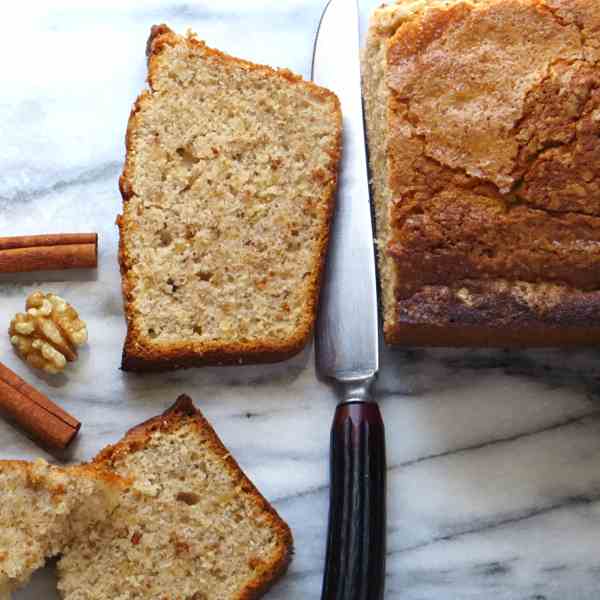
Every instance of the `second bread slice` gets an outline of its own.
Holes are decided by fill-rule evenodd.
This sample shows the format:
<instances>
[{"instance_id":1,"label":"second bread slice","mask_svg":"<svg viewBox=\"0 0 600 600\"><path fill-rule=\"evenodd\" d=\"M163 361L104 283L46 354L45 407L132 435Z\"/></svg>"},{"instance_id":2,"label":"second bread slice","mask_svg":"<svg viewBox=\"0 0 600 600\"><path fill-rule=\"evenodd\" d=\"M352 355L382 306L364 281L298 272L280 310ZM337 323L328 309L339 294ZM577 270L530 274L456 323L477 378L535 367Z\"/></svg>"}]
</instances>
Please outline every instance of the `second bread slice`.
<instances>
[{"instance_id":1,"label":"second bread slice","mask_svg":"<svg viewBox=\"0 0 600 600\"><path fill-rule=\"evenodd\" d=\"M131 114L127 132L127 157L120 185L124 203L120 225L120 256L128 331L123 354L124 370L157 370L205 364L278 361L297 353L308 339L315 317L323 262L325 258L341 142L341 115L336 95L289 72L249 63L209 48L192 36L182 38L163 25L154 28L148 45L149 90L140 95Z\"/></svg>"},{"instance_id":2,"label":"second bread slice","mask_svg":"<svg viewBox=\"0 0 600 600\"><path fill-rule=\"evenodd\" d=\"M290 530L246 477L224 447L209 424L186 396L180 396L176 404L166 413L131 430L120 443L105 449L94 462L135 480L134 484L123 496L119 508L114 512L110 521L99 524L91 535L80 538L66 550L59 564L59 589L64 600L113 600L117 598L147 598L166 600L238 600L256 598L285 570L291 557L292 541Z\"/></svg>"}]
</instances>

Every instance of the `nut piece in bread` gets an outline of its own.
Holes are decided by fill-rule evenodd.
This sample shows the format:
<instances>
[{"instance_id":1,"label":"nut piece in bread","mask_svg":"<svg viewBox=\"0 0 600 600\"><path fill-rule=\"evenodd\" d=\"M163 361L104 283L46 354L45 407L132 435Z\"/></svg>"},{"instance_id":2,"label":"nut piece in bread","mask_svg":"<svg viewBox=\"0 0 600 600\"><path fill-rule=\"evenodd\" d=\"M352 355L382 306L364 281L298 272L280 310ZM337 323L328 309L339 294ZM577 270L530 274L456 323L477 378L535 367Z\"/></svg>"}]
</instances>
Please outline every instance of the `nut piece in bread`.
<instances>
[{"instance_id":1,"label":"nut piece in bread","mask_svg":"<svg viewBox=\"0 0 600 600\"><path fill-rule=\"evenodd\" d=\"M209 364L277 361L290 357L304 346L313 327L332 214L341 139L341 115L337 96L285 70L276 70L232 57L212 49L191 35L179 36L163 25L154 27L148 43L148 89L139 96L130 115L126 140L127 157L120 181L124 212L119 219L122 282L128 330L121 362L124 370L158 370Z\"/></svg>"},{"instance_id":2,"label":"nut piece in bread","mask_svg":"<svg viewBox=\"0 0 600 600\"><path fill-rule=\"evenodd\" d=\"M99 523L90 535L76 539L65 551L59 563L59 589L64 600L107 600L138 597L171 600L198 598L205 600L243 600L259 597L286 569L292 554L292 537L288 527L246 477L219 439L213 429L187 396L180 396L175 405L164 414L134 428L118 443L103 450L93 462L134 481L109 521Z\"/></svg>"}]
</instances>

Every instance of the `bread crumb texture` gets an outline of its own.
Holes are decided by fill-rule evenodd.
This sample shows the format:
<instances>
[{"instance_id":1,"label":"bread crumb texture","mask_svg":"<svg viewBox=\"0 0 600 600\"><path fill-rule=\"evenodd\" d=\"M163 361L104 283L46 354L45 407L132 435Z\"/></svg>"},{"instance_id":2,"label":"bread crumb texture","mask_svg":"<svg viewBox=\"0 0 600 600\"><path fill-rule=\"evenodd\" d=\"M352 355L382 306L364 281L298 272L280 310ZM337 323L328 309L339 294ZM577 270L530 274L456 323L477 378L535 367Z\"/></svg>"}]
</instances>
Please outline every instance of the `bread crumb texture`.
<instances>
[{"instance_id":1,"label":"bread crumb texture","mask_svg":"<svg viewBox=\"0 0 600 600\"><path fill-rule=\"evenodd\" d=\"M291 556L291 535L289 529L244 475L201 415L188 411L153 420L130 433L122 442L103 451L95 461L135 480L110 520L99 524L88 537L77 539L65 552L59 564L59 589L64 600L127 600L141 598L168 600L207 600L246 599L258 597L286 568Z\"/></svg>"},{"instance_id":2,"label":"bread crumb texture","mask_svg":"<svg viewBox=\"0 0 600 600\"><path fill-rule=\"evenodd\" d=\"M33 572L44 564L46 559L60 553L68 542L76 536L85 536L87 528L93 523L107 517L116 504L121 490L121 481L113 475L104 474L95 467L74 467L62 468L48 465L45 461L39 460L33 463L18 461L0 461L0 595L7 595L27 582Z\"/></svg>"},{"instance_id":3,"label":"bread crumb texture","mask_svg":"<svg viewBox=\"0 0 600 600\"><path fill-rule=\"evenodd\" d=\"M127 136L127 157L121 183L124 205L120 220L123 285L128 323L124 368L135 368L135 359L175 361L173 354L213 362L241 357L251 360L271 351L271 358L302 348L314 322L322 264L326 250L340 148L341 118L338 99L331 93L284 70L277 70L236 59L211 49L191 35L179 37L165 26L157 26L149 41L149 90L140 95L130 117Z\"/></svg>"},{"instance_id":4,"label":"bread crumb texture","mask_svg":"<svg viewBox=\"0 0 600 600\"><path fill-rule=\"evenodd\" d=\"M581 310L587 304L588 325L599 326L600 196L600 12L595 0L422 0L402 2L376 10L372 18L364 60L363 78L375 196L386 340L397 343L398 324L523 326L528 324L585 327ZM449 298L461 309L452 322L435 300ZM501 306L507 298L516 312ZM564 308L576 305L581 309L571 312Z\"/></svg>"}]
</instances>

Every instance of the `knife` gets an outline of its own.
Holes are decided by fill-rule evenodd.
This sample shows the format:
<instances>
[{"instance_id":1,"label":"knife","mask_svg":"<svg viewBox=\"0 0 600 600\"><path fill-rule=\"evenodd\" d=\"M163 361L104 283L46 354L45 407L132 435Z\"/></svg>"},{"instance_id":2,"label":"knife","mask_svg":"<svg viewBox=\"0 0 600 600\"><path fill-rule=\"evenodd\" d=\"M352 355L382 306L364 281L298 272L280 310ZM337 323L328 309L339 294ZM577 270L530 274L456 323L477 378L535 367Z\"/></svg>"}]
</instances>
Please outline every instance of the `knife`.
<instances>
[{"instance_id":1,"label":"knife","mask_svg":"<svg viewBox=\"0 0 600 600\"><path fill-rule=\"evenodd\" d=\"M316 36L312 64L312 78L314 82L335 92L340 100L343 116L343 149L338 188L336 215L334 219L315 335L317 370L321 376L332 380L340 394L331 430L330 480L330 502L327 544L322 600L380 600L383 596L385 573L385 441L383 421L377 404L373 401L371 388L378 370L378 319L374 245L370 205L360 80L359 25L357 0L330 0L324 9Z\"/></svg>"}]
</instances>

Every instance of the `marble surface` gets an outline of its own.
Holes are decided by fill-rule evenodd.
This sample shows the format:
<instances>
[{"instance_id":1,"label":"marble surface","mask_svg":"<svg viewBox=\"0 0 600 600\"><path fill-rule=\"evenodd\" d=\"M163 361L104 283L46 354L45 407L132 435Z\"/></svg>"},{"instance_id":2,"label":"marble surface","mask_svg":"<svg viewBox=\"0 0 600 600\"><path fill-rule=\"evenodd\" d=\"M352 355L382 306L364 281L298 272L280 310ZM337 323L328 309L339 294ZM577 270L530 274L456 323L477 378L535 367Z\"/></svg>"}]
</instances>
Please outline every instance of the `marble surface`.
<instances>
[{"instance_id":1,"label":"marble surface","mask_svg":"<svg viewBox=\"0 0 600 600\"><path fill-rule=\"evenodd\" d=\"M22 2L3 11L10 26L0 36L3 75L0 96L0 235L95 230L101 234L99 271L0 277L0 323L22 309L25 294L39 286L72 300L89 324L91 344L65 376L41 378L14 356L6 336L0 336L0 359L85 422L68 460L86 460L107 443L117 440L127 428L163 410L182 391L195 398L239 462L294 530L297 551L289 573L269 594L271 600L317 598L321 583L327 513L328 431L336 400L329 386L316 378L312 349L283 364L262 367L210 368L143 377L118 370L124 330L116 255L117 238L114 220L121 207L117 181L123 158L123 135L130 105L145 82L144 46L150 24L163 21L180 31L190 27L213 45L249 59L287 67L308 76L313 37L321 7L321 0L209 2L141 1L81 2L61 0L44 3ZM382 350L382 364L376 392L386 420L389 464L387 598L400 600L592 600L600 597L600 356L596 351ZM0 458L31 458L44 454L16 429L0 419ZM15 595L18 600L55 599L52 567L37 574L29 588ZM363 18L376 2L362 5Z\"/></svg>"}]
</instances>

